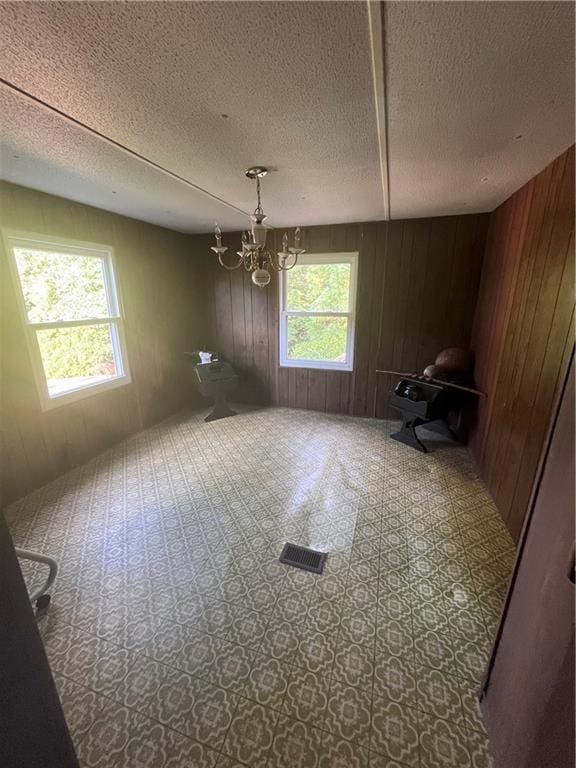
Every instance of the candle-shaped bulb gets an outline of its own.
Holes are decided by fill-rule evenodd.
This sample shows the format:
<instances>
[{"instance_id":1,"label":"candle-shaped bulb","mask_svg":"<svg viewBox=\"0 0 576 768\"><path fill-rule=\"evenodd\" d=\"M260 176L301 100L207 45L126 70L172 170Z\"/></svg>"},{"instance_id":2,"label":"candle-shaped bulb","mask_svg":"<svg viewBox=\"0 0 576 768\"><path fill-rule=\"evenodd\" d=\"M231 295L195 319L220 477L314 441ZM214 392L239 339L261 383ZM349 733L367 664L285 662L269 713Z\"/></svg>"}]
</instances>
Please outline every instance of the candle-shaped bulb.
<instances>
[{"instance_id":1,"label":"candle-shaped bulb","mask_svg":"<svg viewBox=\"0 0 576 768\"><path fill-rule=\"evenodd\" d=\"M218 223L216 223L215 228L215 235L218 248L219 247L221 246L222 237L222 233Z\"/></svg>"},{"instance_id":2,"label":"candle-shaped bulb","mask_svg":"<svg viewBox=\"0 0 576 768\"><path fill-rule=\"evenodd\" d=\"M282 249L283 253L287 253L288 249L288 235L286 231L283 236L283 240L282 241L283 245Z\"/></svg>"},{"instance_id":3,"label":"candle-shaped bulb","mask_svg":"<svg viewBox=\"0 0 576 768\"><path fill-rule=\"evenodd\" d=\"M243 231L241 241L242 239L242 244L244 245L248 242L247 235L246 231Z\"/></svg>"},{"instance_id":4,"label":"candle-shaped bulb","mask_svg":"<svg viewBox=\"0 0 576 768\"><path fill-rule=\"evenodd\" d=\"M294 238L294 242L296 247L298 247L300 242L301 236L301 230L300 226L298 226L295 231Z\"/></svg>"}]
</instances>

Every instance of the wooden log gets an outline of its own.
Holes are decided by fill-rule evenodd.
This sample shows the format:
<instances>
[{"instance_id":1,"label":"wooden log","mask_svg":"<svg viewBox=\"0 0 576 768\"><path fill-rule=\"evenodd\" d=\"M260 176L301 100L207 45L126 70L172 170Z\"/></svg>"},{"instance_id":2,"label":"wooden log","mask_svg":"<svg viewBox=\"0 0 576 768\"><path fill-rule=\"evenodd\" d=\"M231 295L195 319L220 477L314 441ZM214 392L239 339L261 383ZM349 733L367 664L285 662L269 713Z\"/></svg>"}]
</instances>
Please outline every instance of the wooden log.
<instances>
[{"instance_id":1,"label":"wooden log","mask_svg":"<svg viewBox=\"0 0 576 768\"><path fill-rule=\"evenodd\" d=\"M486 393L476 389L433 378L427 378L410 373L405 373L388 370L376 370L376 374L388 374L412 380L438 384L463 391L472 394L483 397L487 397Z\"/></svg>"}]
</instances>

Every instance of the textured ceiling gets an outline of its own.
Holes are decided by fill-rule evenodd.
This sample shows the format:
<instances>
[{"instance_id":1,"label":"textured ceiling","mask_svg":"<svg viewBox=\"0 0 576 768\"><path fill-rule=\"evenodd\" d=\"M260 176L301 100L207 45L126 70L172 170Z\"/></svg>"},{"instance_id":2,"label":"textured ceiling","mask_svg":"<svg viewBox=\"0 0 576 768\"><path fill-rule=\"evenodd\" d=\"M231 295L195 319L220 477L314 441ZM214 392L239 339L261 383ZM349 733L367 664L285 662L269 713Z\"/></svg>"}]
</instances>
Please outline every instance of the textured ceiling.
<instances>
[{"instance_id":1,"label":"textured ceiling","mask_svg":"<svg viewBox=\"0 0 576 768\"><path fill-rule=\"evenodd\" d=\"M390 2L385 10L389 174L392 218L492 210L574 142L574 3L568 2Z\"/></svg>"},{"instance_id":2,"label":"textured ceiling","mask_svg":"<svg viewBox=\"0 0 576 768\"><path fill-rule=\"evenodd\" d=\"M389 2L385 8L384 67L370 58L380 40L370 36L366 3L360 2L49 2L0 2L0 25L3 30L0 77L105 136L190 182L185 184L140 161L122 149L9 88L0 87L1 175L8 180L184 231L207 231L217 219L225 229L239 229L254 206L254 187L242 174L249 165L264 163L275 170L263 182L263 202L272 226L383 219L388 195L393 218L491 210L573 141L573 4L550 2ZM373 73L385 71L385 84L373 82Z\"/></svg>"},{"instance_id":3,"label":"textured ceiling","mask_svg":"<svg viewBox=\"0 0 576 768\"><path fill-rule=\"evenodd\" d=\"M264 181L264 203L272 225L381 218L382 196L376 136L367 9L364 3L285 2L57 3L4 3L0 3L0 19L5 41L0 66L1 77L247 212L255 207L255 185L244 177L245 168L260 163L278 169ZM95 164L93 141L78 131L72 139L81 163L63 167L51 149L60 142L58 123L48 138L42 129L27 124L9 134L11 151L27 156L30 141L35 145L27 166L45 170L53 164L78 178L72 189L42 174L43 189L74 197L78 185L94 186L93 204L111 207L109 194L103 200L99 189L111 186L135 217L142 215L125 194L145 182L144 171L126 179L126 167L110 168L108 161ZM193 200L186 215L180 219L179 229L193 231L204 230L204 216L198 216ZM216 207L214 214L225 228L237 228L236 213L229 216ZM12 162L3 174L18 182L21 175ZM154 198L155 174L149 179L149 200ZM168 206L157 191L158 207L174 207L174 197Z\"/></svg>"},{"instance_id":4,"label":"textured ceiling","mask_svg":"<svg viewBox=\"0 0 576 768\"><path fill-rule=\"evenodd\" d=\"M204 231L213 229L215 220L225 222L229 229L238 230L246 227L246 216L175 180L95 136L8 90L0 88L0 119L3 136L1 162L2 178L39 190L181 231Z\"/></svg>"}]
</instances>

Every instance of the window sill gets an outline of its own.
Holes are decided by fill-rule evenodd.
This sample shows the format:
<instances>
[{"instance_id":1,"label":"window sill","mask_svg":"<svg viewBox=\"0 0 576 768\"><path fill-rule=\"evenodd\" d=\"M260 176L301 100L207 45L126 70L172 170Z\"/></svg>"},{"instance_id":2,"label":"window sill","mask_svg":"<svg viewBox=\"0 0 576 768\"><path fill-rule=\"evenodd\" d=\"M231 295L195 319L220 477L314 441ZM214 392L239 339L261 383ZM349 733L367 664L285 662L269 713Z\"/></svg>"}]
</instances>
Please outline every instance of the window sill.
<instances>
[{"instance_id":1,"label":"window sill","mask_svg":"<svg viewBox=\"0 0 576 768\"><path fill-rule=\"evenodd\" d=\"M280 368L296 368L314 370L341 372L346 372L350 373L353 372L353 364L334 364L310 361L282 361L279 365Z\"/></svg>"},{"instance_id":2,"label":"window sill","mask_svg":"<svg viewBox=\"0 0 576 768\"><path fill-rule=\"evenodd\" d=\"M106 391L112 390L131 383L131 376L124 375L107 381L81 387L61 394L53 397L43 396L41 404L42 411L47 411L80 401Z\"/></svg>"}]
</instances>

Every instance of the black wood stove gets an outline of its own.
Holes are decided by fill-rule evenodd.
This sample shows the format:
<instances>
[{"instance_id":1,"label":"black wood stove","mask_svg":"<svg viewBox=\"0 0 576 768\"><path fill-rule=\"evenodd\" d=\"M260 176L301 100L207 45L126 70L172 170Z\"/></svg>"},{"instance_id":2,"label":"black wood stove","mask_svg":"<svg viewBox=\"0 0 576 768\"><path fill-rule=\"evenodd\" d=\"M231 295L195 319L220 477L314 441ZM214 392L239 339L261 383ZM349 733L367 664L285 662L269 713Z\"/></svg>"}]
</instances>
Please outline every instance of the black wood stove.
<instances>
[{"instance_id":1,"label":"black wood stove","mask_svg":"<svg viewBox=\"0 0 576 768\"><path fill-rule=\"evenodd\" d=\"M229 406L226 399L236 388L239 378L230 364L223 361L215 361L196 364L195 369L199 389L202 395L215 400L212 412L203 419L207 422L231 416L237 414Z\"/></svg>"},{"instance_id":2,"label":"black wood stove","mask_svg":"<svg viewBox=\"0 0 576 768\"><path fill-rule=\"evenodd\" d=\"M448 425L448 417L451 412L461 409L463 396L457 391L438 383L432 383L418 379L402 379L390 395L389 404L402 414L402 428L390 436L394 439L423 452L428 450L416 434L416 427L433 422L438 422L439 431L453 438L454 434Z\"/></svg>"}]
</instances>

